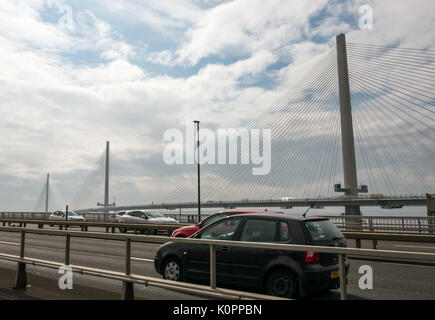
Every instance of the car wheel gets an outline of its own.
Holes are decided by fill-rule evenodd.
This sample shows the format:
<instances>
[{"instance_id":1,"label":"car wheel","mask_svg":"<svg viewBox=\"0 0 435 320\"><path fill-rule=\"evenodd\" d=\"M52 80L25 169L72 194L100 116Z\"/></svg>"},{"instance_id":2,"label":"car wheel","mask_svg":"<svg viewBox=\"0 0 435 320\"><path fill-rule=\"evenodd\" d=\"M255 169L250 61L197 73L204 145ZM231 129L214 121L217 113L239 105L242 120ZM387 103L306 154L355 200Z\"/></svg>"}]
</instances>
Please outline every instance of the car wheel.
<instances>
[{"instance_id":1,"label":"car wheel","mask_svg":"<svg viewBox=\"0 0 435 320\"><path fill-rule=\"evenodd\" d=\"M150 231L149 229L149 234L152 234L153 235L157 233L157 230L153 229L151 229Z\"/></svg>"},{"instance_id":2,"label":"car wheel","mask_svg":"<svg viewBox=\"0 0 435 320\"><path fill-rule=\"evenodd\" d=\"M271 273L267 279L266 290L267 294L280 297L291 298L296 298L298 290L297 289L297 283L296 279L290 271L284 269L280 269Z\"/></svg>"},{"instance_id":3,"label":"car wheel","mask_svg":"<svg viewBox=\"0 0 435 320\"><path fill-rule=\"evenodd\" d=\"M125 228L119 228L119 231L122 233L126 233L127 231L127 229Z\"/></svg>"},{"instance_id":4,"label":"car wheel","mask_svg":"<svg viewBox=\"0 0 435 320\"><path fill-rule=\"evenodd\" d=\"M163 278L169 280L178 281L182 281L182 269L181 264L178 259L172 258L168 258L165 262L163 266Z\"/></svg>"},{"instance_id":5,"label":"car wheel","mask_svg":"<svg viewBox=\"0 0 435 320\"><path fill-rule=\"evenodd\" d=\"M149 234L148 230L144 229L141 229L140 232L142 234L148 235Z\"/></svg>"}]
</instances>

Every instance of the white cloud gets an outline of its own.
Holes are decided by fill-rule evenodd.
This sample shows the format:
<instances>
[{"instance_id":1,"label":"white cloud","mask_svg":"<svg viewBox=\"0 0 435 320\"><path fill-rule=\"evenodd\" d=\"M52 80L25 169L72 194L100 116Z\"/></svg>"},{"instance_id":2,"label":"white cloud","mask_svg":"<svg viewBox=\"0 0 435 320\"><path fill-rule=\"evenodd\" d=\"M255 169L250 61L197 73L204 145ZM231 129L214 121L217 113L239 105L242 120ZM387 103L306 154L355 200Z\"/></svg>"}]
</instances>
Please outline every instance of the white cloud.
<instances>
[{"instance_id":1,"label":"white cloud","mask_svg":"<svg viewBox=\"0 0 435 320\"><path fill-rule=\"evenodd\" d=\"M341 21L336 15L347 13L357 18L359 1L334 6L315 28L308 21L328 5L328 1L271 1L243 0L228 2L209 1L153 2L116 1L105 6L112 16L127 17L151 26L165 36L171 34L177 41L168 46L147 56L138 57L139 48L126 42L122 33L111 24L107 16L85 9L74 11L76 30L61 30L57 24L43 21L41 14L48 2L42 1L0 2L0 62L2 69L0 76L0 128L2 157L0 161L0 171L12 177L9 183L27 190L4 208L28 209L33 207L29 184L40 182L45 171L65 177L64 184L59 186L65 199L71 199L83 179L83 173L91 168L102 151L106 140L111 140L113 151L134 174L118 178L113 190L119 193L121 203L137 203L158 198L160 190L169 184L172 189L176 189L177 175L156 160L161 158L163 130L183 126L186 120L201 119L203 125L212 128L238 127L257 116L289 89L315 63L334 46L334 33L348 31L351 23ZM385 44L399 43L413 47L434 47L434 23L422 1L417 9L411 3L398 3L393 8L378 2L374 5L375 22L374 31L351 31L348 36L352 41ZM219 57L220 63L212 60L190 76L151 75L149 71L133 63L132 57L170 66L181 64L188 68L206 58ZM250 85L258 78L267 74L276 84L271 89ZM97 61L89 64L76 62L74 56L94 52L98 57ZM313 41L314 36L331 38L320 43ZM414 17L401 15L418 9ZM280 65L271 71L273 64ZM258 186L264 190L274 189Z\"/></svg>"}]
</instances>

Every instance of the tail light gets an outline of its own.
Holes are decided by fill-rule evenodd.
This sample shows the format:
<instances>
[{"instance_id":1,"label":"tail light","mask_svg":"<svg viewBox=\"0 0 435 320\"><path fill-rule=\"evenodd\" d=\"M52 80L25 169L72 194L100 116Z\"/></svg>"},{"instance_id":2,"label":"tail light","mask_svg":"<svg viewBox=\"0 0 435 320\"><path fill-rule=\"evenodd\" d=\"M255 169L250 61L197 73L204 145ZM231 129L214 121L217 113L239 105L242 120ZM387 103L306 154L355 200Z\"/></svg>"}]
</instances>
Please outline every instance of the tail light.
<instances>
[{"instance_id":1,"label":"tail light","mask_svg":"<svg viewBox=\"0 0 435 320\"><path fill-rule=\"evenodd\" d=\"M320 253L318 252L311 252L307 251L305 255L305 262L308 263L316 263L320 262Z\"/></svg>"}]
</instances>

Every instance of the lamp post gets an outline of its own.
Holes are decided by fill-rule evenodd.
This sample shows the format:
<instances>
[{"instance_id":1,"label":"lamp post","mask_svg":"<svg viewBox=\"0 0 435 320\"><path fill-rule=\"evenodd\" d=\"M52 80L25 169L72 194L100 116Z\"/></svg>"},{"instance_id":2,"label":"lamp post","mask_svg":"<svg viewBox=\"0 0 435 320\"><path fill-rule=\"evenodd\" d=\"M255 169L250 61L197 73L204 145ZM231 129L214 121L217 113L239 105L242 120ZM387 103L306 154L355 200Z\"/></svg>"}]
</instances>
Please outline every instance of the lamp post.
<instances>
[{"instance_id":1,"label":"lamp post","mask_svg":"<svg viewBox=\"0 0 435 320\"><path fill-rule=\"evenodd\" d=\"M200 121L196 120L194 121L193 121L197 126L197 168L198 188L198 222L201 221L201 209L200 190L200 154L199 147L200 143L199 134L199 127Z\"/></svg>"}]
</instances>

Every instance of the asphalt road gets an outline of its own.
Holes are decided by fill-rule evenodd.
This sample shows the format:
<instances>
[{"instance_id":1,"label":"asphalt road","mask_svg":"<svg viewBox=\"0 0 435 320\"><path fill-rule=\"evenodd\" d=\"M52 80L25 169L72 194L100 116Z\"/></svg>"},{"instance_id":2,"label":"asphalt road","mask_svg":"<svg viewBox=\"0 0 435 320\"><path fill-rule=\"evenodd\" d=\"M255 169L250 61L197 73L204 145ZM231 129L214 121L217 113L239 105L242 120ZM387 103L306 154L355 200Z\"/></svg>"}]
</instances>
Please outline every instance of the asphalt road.
<instances>
[{"instance_id":1,"label":"asphalt road","mask_svg":"<svg viewBox=\"0 0 435 320\"><path fill-rule=\"evenodd\" d=\"M351 267L349 275L348 293L349 299L435 299L435 267L407 265L402 264L364 261L351 261ZM58 288L57 283L60 276L55 270L40 267L28 266L30 288L26 290L27 296L17 296L11 288L13 284L16 264L0 260L0 299L15 297L19 299L39 298L44 299L115 299L120 296L121 282L94 277L74 274L74 289L66 292ZM124 259L125 244L117 241L71 238L71 264L80 265L122 272L125 264ZM36 258L62 262L64 258L64 237L27 234L26 239L26 257ZM153 260L159 244L137 243L132 243L132 273L155 277L162 277L154 271ZM135 286L136 298L156 300L166 299L181 300L202 299L201 297L153 287ZM392 242L379 242L379 249L410 251L435 252L435 244ZM0 232L0 252L19 255L19 234L15 233ZM360 265L370 265L373 269L373 290L361 290L358 286L358 281L361 276L358 272ZM306 299L339 299L339 293L337 289L332 291L307 297ZM363 242L363 247L370 248L371 242ZM42 289L36 290L38 286L47 287L45 295ZM348 244L351 248L355 244L350 240Z\"/></svg>"}]
</instances>

